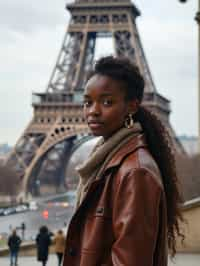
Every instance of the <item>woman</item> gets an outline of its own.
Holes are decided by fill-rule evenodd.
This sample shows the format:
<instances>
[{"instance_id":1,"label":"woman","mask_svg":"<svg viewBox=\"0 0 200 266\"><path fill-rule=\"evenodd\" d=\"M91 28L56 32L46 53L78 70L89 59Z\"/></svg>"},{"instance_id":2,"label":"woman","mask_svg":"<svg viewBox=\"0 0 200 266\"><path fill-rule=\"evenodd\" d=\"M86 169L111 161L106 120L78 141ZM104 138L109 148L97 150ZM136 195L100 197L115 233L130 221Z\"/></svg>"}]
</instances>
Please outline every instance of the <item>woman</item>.
<instances>
[{"instance_id":1,"label":"woman","mask_svg":"<svg viewBox=\"0 0 200 266\"><path fill-rule=\"evenodd\" d=\"M38 234L36 238L37 256L37 260L41 262L42 262L42 266L45 266L47 262L48 258L49 251L49 247L51 243L51 240L49 232L47 227L46 226L42 226L40 229Z\"/></svg>"},{"instance_id":2,"label":"woman","mask_svg":"<svg viewBox=\"0 0 200 266\"><path fill-rule=\"evenodd\" d=\"M62 230L58 230L58 231L54 239L55 246L55 250L58 260L58 266L61 266L64 250L65 244L65 238Z\"/></svg>"},{"instance_id":3,"label":"woman","mask_svg":"<svg viewBox=\"0 0 200 266\"><path fill-rule=\"evenodd\" d=\"M78 194L77 209L70 223L68 230L64 260L64 266L72 265L83 266L167 266L167 249L174 255L176 251L175 236L180 235L179 222L182 218L179 208L180 196L177 187L177 179L174 160L169 144L167 132L156 116L141 106L144 90L144 81L137 68L128 59L105 57L98 61L91 76L86 85L84 96L84 114L89 127L94 136L103 136L88 160L78 168L80 179Z\"/></svg>"}]
</instances>

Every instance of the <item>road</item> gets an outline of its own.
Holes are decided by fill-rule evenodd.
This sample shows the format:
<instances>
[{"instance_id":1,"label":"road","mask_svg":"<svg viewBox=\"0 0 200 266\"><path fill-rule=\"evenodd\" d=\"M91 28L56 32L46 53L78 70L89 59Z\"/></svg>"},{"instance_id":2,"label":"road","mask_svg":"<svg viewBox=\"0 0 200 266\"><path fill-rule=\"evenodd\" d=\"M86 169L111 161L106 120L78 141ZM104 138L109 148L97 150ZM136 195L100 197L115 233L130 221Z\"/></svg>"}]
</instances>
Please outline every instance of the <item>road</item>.
<instances>
[{"instance_id":1,"label":"road","mask_svg":"<svg viewBox=\"0 0 200 266\"><path fill-rule=\"evenodd\" d=\"M20 227L22 222L26 223L25 238L27 240L33 239L34 237L37 233L39 228L43 225L47 225L50 230L54 231L60 228L67 226L72 215L73 211L73 207L68 207L53 205L49 202L43 203L40 203L39 208L37 211L29 211L22 213L14 214L6 216L1 216L0 219L0 234L5 233L9 234L10 233L12 228ZM43 214L44 210L48 212L48 217L44 218ZM18 231L20 235L21 234L21 230L19 229Z\"/></svg>"}]
</instances>

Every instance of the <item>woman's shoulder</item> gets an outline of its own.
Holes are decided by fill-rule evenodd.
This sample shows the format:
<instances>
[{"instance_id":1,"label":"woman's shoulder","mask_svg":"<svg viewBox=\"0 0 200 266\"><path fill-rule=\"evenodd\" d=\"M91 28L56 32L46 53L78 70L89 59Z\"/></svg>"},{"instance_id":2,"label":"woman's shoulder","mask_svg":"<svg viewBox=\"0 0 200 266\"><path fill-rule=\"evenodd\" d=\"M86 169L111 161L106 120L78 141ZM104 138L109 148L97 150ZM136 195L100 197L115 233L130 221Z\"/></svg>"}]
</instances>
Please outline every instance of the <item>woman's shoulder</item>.
<instances>
[{"instance_id":1,"label":"woman's shoulder","mask_svg":"<svg viewBox=\"0 0 200 266\"><path fill-rule=\"evenodd\" d=\"M139 175L141 179L142 177L143 176L147 175L149 176L149 180L152 180L163 189L161 174L159 168L157 164L150 153L147 147L139 147L139 148L125 157L120 167L118 172L118 176L121 178L128 175L132 175L133 177Z\"/></svg>"}]
</instances>

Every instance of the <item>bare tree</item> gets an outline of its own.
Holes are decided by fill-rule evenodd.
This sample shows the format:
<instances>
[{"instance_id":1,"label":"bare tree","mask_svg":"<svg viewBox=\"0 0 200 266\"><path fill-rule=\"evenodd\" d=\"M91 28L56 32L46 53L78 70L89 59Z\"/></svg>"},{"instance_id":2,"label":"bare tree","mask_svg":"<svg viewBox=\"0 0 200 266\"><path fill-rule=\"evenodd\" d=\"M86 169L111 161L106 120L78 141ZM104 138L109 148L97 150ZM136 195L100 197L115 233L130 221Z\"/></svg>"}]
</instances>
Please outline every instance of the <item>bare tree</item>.
<instances>
[{"instance_id":1,"label":"bare tree","mask_svg":"<svg viewBox=\"0 0 200 266\"><path fill-rule=\"evenodd\" d=\"M17 194L19 187L20 183L20 179L19 177L14 170L15 169L11 167L13 166L7 165L2 165L1 163L0 168L0 194L3 195L8 195L13 196Z\"/></svg>"}]
</instances>

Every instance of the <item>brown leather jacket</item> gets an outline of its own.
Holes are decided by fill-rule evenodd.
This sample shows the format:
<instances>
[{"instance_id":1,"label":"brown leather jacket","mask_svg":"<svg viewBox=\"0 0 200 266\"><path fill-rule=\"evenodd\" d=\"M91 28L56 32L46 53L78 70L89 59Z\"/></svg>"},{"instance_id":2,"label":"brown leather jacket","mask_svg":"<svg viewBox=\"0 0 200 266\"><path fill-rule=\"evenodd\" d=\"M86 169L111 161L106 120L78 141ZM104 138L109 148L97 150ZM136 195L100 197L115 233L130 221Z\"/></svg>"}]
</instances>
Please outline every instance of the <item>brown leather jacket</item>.
<instances>
[{"instance_id":1,"label":"brown leather jacket","mask_svg":"<svg viewBox=\"0 0 200 266\"><path fill-rule=\"evenodd\" d=\"M134 138L119 150L108 164L102 176L96 178L93 182L84 200L73 216L69 226L67 235L63 266L167 266L166 217L166 206L164 192L158 167L147 149L143 135Z\"/></svg>"}]
</instances>

